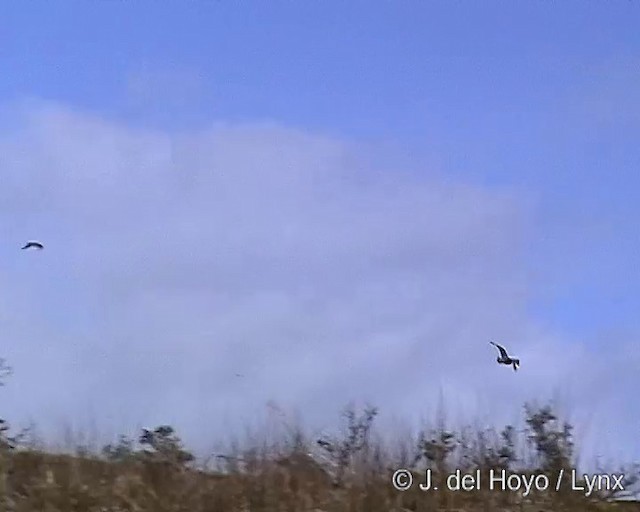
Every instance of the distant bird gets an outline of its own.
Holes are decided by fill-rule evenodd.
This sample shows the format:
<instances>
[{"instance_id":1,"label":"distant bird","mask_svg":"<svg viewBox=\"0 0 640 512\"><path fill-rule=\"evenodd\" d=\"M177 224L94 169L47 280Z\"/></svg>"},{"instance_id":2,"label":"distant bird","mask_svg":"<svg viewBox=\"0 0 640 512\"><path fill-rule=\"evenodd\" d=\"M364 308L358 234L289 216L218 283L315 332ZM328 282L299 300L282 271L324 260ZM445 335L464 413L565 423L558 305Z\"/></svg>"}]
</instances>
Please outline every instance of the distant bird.
<instances>
[{"instance_id":1,"label":"distant bird","mask_svg":"<svg viewBox=\"0 0 640 512\"><path fill-rule=\"evenodd\" d=\"M514 371L517 371L517 367L521 364L519 359L510 357L507 352L505 348L491 341L489 343L493 345L498 349L500 353L500 357L497 358L497 362L500 364L511 365L513 366Z\"/></svg>"},{"instance_id":2,"label":"distant bird","mask_svg":"<svg viewBox=\"0 0 640 512\"><path fill-rule=\"evenodd\" d=\"M43 244L37 241L28 241L21 249L23 250L28 249L41 250L44 248Z\"/></svg>"},{"instance_id":3,"label":"distant bird","mask_svg":"<svg viewBox=\"0 0 640 512\"><path fill-rule=\"evenodd\" d=\"M333 451L333 447L332 443L326 440L322 439L319 439L315 442L317 442L317 444L326 450L330 452Z\"/></svg>"}]
</instances>

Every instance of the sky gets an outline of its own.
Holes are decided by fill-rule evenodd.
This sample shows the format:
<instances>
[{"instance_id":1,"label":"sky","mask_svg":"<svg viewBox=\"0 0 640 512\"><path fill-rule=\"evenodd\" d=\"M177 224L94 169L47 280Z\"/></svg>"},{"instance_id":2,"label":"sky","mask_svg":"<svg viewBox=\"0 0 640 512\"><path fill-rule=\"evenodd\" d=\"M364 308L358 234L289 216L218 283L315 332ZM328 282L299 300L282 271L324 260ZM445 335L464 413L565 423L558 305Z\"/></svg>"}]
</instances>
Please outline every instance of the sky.
<instances>
[{"instance_id":1,"label":"sky","mask_svg":"<svg viewBox=\"0 0 640 512\"><path fill-rule=\"evenodd\" d=\"M202 447L261 418L268 402L296 412L314 429L330 429L346 403L374 403L385 417L417 422L444 396L453 418L495 425L519 420L524 401L554 399L574 423L586 456L640 460L637 438L640 404L634 394L640 384L638 258L640 86L640 5L636 2L290 2L81 2L5 3L0 9L0 276L1 354L15 370L0 393L1 413L15 425L33 422L46 433L92 425L107 436L170 422L191 445ZM523 361L518 373L497 365L489 339L501 342ZM41 239L46 250L33 253L18 250L26 239Z\"/></svg>"}]
</instances>

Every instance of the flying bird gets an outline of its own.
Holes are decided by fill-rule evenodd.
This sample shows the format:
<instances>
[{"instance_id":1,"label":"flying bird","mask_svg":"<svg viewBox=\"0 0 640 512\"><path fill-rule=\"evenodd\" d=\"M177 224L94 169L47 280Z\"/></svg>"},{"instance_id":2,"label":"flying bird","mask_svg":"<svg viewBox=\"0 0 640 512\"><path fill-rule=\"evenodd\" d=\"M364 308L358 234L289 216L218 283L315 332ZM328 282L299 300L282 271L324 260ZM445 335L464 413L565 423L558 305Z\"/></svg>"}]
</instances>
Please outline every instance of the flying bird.
<instances>
[{"instance_id":1,"label":"flying bird","mask_svg":"<svg viewBox=\"0 0 640 512\"><path fill-rule=\"evenodd\" d=\"M22 250L29 249L41 250L44 248L43 244L37 241L29 241L21 248Z\"/></svg>"},{"instance_id":2,"label":"flying bird","mask_svg":"<svg viewBox=\"0 0 640 512\"><path fill-rule=\"evenodd\" d=\"M513 366L514 371L517 371L517 369L520 364L520 360L509 356L505 348L491 341L489 343L493 345L498 349L500 353L500 357L497 358L497 362L500 364L509 365Z\"/></svg>"}]
</instances>

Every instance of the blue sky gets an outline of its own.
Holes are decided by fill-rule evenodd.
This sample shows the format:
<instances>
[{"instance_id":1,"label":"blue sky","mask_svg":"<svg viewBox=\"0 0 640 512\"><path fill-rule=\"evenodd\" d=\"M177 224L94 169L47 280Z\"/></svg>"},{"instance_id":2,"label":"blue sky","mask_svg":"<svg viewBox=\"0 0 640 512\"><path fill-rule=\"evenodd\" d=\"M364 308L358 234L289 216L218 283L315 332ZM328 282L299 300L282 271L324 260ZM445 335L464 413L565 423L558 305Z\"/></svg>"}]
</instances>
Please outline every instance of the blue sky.
<instances>
[{"instance_id":1,"label":"blue sky","mask_svg":"<svg viewBox=\"0 0 640 512\"><path fill-rule=\"evenodd\" d=\"M343 167L343 151L362 169L375 169L384 183L398 181L401 192L387 203L402 211L388 237L399 230L416 237L433 226L425 219L408 228L411 207L419 218L420 201L409 192L435 179L434 205L451 196L448 214L429 209L445 225L458 214L471 216L452 230L463 237L455 246L463 252L470 235L482 247L477 254L491 269L506 269L483 288L489 301L496 280L509 281L515 289L497 300L491 318L500 318L500 306L515 300L518 307L503 314L524 317L496 328L497 336L534 336L533 331L595 358L612 347L638 347L638 246L640 130L640 6L635 2L288 2L37 2L4 4L0 18L0 96L5 114L2 129L6 168L12 177L4 197L46 198L42 210L25 219L14 202L5 207L3 230L17 237L27 227L45 232L55 242L71 244L89 228L78 217L119 225L86 198L85 210L69 211L76 194L110 194L137 219L163 211L175 191L173 178L138 202L133 199L155 175L135 177L129 166L183 166L185 194L204 179L203 161L249 169L241 182L252 190L248 200L273 185L256 177L264 172L282 187L272 191L285 205L296 201L283 191L300 177L276 178L247 156L252 151L285 165ZM26 280L30 271L53 281L37 300L24 290L19 301L43 322L25 319L34 329L58 327L69 334L81 330L97 344L104 342L103 327L113 320L122 339L135 339L145 328L141 320L130 328L106 288L125 269L137 275L124 250L101 259L97 247L136 240L135 229L126 235L114 227L113 233L78 249L73 258L53 254L35 270L3 251L5 267ZM330 212L353 213L352 228L367 233L376 217L377 183L368 195L351 182L355 202L345 196ZM392 268L417 273L423 248L398 237L408 248L371 262L369 281ZM443 269L446 290L475 289L480 275L493 275L467 251L459 272ZM103 171L116 177L97 186L89 175L67 182L66 168L93 163L97 169L106 159L117 163ZM230 217L245 227L224 235L242 246L258 228L240 211ZM327 269L318 264L313 278L301 270L309 290L326 287ZM58 285L72 276L83 277L72 286L75 296L61 305ZM247 267L264 265L259 247L242 248ZM468 227L495 214L508 237L486 225ZM344 287L339 281L325 299L336 307ZM189 238L189 214L181 209L183 237ZM344 254L367 255L371 240ZM344 244L352 238L333 231L327 240ZM285 139L291 152L284 164L278 149ZM173 298L161 311L182 315ZM184 298L195 310L211 299ZM108 140L130 148L131 161ZM240 183L228 182L229 194L243 190ZM91 132L107 141L92 148ZM322 246L317 239L307 247L316 255ZM248 287L228 276L230 289ZM400 284L382 279L379 291ZM36 402L18 412L35 415ZM281 235L297 241L298 228ZM233 264L219 275L236 276ZM409 310L413 292L403 288ZM480 315L479 310L464 306L459 311ZM349 204L362 204L363 211L351 212ZM316 212L307 219L313 226L321 214ZM447 266L442 254L432 264ZM494 334L482 331L479 344ZM202 326L203 331L230 328L226 327ZM273 261L285 254L274 248ZM145 302L149 319L155 309ZM469 273L469 283L457 283ZM393 310L397 318L410 314ZM108 319L103 311L115 308Z\"/></svg>"},{"instance_id":2,"label":"blue sky","mask_svg":"<svg viewBox=\"0 0 640 512\"><path fill-rule=\"evenodd\" d=\"M187 129L215 120L269 120L348 137L399 143L408 152L437 160L449 172L483 183L514 184L530 188L541 196L552 242L536 241L536 246L563 260L559 263L584 272L561 303L538 304L539 311L560 327L567 322L572 329L608 328L632 321L637 306L637 273L629 273L639 240L632 220L638 197L636 171L640 153L636 140L640 111L638 52L640 45L637 25L640 9L633 1L603 5L568 2L562 4L487 2L481 4L440 2L259 3L205 2L156 4L152 3L36 2L28 6L5 6L1 42L3 69L0 93L8 101L28 95L65 102L138 124ZM581 237L581 250L566 257L557 231L565 221L588 232L592 222L605 222L608 239ZM154 82L146 97L135 97L135 80Z\"/></svg>"}]
</instances>

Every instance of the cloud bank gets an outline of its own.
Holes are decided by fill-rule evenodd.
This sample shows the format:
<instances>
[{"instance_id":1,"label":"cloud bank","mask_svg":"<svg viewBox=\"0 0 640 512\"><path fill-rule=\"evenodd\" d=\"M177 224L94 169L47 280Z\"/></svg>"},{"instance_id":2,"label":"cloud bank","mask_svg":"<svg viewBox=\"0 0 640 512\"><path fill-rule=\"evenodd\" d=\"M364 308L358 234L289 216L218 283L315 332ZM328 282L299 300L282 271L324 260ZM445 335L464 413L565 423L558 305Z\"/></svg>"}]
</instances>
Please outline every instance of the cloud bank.
<instances>
[{"instance_id":1,"label":"cloud bank","mask_svg":"<svg viewBox=\"0 0 640 512\"><path fill-rule=\"evenodd\" d=\"M515 420L524 401L558 396L573 419L589 428L582 433L590 454L629 455L640 413L633 391L640 358L630 343L619 343L619 353L592 353L585 344L545 330L527 310L534 287L523 253L535 218L535 204L521 191L454 183L433 172L409 173L385 163L383 170L370 166L358 145L269 123L230 125L221 123L196 133L172 134L136 129L58 104L31 102L14 109L0 133L0 225L3 232L0 309L4 355L16 370L2 394L3 412L11 421L33 419L47 428L57 422L92 421L113 433L166 422L176 425L191 443L203 446L217 436L261 415L269 399L296 410L313 426L329 426L347 401L370 402L380 407L382 415L415 421L434 407L441 392L453 417L493 424ZM523 361L518 374L497 365L489 338L502 342ZM25 254L18 247L29 237L44 241L45 252Z\"/></svg>"}]
</instances>

